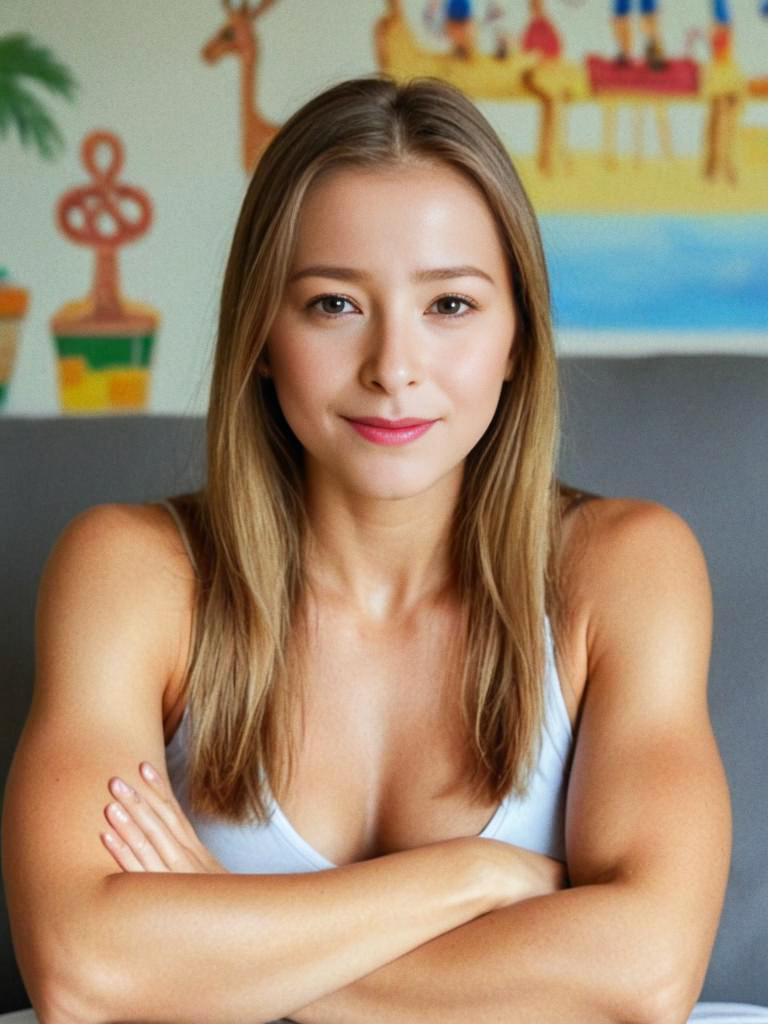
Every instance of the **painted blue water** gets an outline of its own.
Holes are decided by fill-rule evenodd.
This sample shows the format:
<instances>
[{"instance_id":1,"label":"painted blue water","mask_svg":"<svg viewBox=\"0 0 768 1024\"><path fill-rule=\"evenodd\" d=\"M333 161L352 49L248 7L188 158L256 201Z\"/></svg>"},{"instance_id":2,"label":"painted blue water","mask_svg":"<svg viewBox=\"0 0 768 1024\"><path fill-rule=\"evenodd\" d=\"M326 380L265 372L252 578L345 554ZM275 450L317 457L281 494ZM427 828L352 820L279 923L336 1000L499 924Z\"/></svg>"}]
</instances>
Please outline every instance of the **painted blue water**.
<instances>
[{"instance_id":1,"label":"painted blue water","mask_svg":"<svg viewBox=\"0 0 768 1024\"><path fill-rule=\"evenodd\" d=\"M768 331L768 215L657 216L639 215L610 216L589 214L542 215L540 219L551 281L555 324L559 328L583 329L666 330L670 329Z\"/></svg>"}]
</instances>

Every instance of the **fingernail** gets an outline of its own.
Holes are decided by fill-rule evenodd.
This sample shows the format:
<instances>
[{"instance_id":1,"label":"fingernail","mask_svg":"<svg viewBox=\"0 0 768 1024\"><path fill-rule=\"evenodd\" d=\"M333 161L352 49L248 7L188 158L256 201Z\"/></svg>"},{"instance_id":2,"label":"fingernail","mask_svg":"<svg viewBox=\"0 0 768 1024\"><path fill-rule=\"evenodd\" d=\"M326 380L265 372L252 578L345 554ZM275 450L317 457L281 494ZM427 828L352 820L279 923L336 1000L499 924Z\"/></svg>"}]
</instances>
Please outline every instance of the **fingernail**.
<instances>
[{"instance_id":1,"label":"fingernail","mask_svg":"<svg viewBox=\"0 0 768 1024\"><path fill-rule=\"evenodd\" d=\"M113 782L113 791L120 796L130 796L133 790L120 778L116 778Z\"/></svg>"},{"instance_id":2,"label":"fingernail","mask_svg":"<svg viewBox=\"0 0 768 1024\"><path fill-rule=\"evenodd\" d=\"M109 806L110 811L120 822L126 822L128 819L128 815L119 804L114 803Z\"/></svg>"},{"instance_id":3,"label":"fingernail","mask_svg":"<svg viewBox=\"0 0 768 1024\"><path fill-rule=\"evenodd\" d=\"M159 777L158 775L148 762L143 762L140 767L142 775L149 781L153 782L157 781Z\"/></svg>"}]
</instances>

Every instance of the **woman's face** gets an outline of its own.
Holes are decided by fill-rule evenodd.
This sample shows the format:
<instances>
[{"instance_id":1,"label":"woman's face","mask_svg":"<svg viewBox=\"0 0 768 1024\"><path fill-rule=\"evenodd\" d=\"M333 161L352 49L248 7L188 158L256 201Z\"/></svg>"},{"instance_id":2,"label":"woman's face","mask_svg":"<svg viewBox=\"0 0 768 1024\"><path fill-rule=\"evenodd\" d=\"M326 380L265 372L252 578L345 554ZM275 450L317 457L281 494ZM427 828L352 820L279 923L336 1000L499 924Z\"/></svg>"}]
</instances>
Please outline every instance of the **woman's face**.
<instances>
[{"instance_id":1,"label":"woman's face","mask_svg":"<svg viewBox=\"0 0 768 1024\"><path fill-rule=\"evenodd\" d=\"M457 171L443 164L371 171L343 168L314 184L302 208L296 249L285 292L266 345L269 367L284 416L306 451L306 467L309 483L323 481L365 497L402 498L420 494L452 474L460 480L465 457L483 435L493 416L510 360L515 321L511 284L498 232L481 192ZM367 430L354 422L364 418L433 420L427 431Z\"/></svg>"}]
</instances>

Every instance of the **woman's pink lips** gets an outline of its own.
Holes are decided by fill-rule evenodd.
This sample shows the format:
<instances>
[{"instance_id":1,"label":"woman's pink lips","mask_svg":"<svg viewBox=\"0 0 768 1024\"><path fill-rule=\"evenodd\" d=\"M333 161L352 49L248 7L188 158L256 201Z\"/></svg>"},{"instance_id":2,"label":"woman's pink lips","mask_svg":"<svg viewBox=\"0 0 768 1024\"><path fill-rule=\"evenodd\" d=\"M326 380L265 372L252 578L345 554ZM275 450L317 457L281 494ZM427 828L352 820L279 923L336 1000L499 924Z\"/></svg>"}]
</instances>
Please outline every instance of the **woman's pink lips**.
<instances>
[{"instance_id":1,"label":"woman's pink lips","mask_svg":"<svg viewBox=\"0 0 768 1024\"><path fill-rule=\"evenodd\" d=\"M387 421L372 418L361 421L344 417L357 432L367 439L376 443L387 445L393 445L404 444L421 436L432 426L435 420L430 421L404 420L405 426L383 426ZM388 421L396 423L399 421Z\"/></svg>"}]
</instances>

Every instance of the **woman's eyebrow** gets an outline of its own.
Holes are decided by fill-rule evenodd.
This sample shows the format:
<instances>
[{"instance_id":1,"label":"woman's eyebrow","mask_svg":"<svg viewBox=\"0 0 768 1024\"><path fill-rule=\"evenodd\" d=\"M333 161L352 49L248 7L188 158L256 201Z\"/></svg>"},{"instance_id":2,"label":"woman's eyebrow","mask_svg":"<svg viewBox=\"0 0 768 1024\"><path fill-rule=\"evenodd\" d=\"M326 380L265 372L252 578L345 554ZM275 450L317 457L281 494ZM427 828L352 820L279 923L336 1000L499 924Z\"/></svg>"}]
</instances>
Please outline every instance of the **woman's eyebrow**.
<instances>
[{"instance_id":1,"label":"woman's eyebrow","mask_svg":"<svg viewBox=\"0 0 768 1024\"><path fill-rule=\"evenodd\" d=\"M460 265L458 266L417 270L412 276L412 281L419 282L442 280L464 277L480 277L495 285L494 280L488 273L477 267L470 265ZM369 279L370 275L365 272L351 268L327 265L314 265L295 272L288 278L288 283L293 283L300 279L308 277L323 277L341 280L347 280L363 282Z\"/></svg>"}]
</instances>

